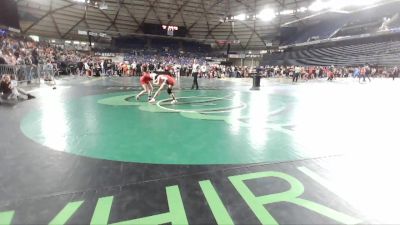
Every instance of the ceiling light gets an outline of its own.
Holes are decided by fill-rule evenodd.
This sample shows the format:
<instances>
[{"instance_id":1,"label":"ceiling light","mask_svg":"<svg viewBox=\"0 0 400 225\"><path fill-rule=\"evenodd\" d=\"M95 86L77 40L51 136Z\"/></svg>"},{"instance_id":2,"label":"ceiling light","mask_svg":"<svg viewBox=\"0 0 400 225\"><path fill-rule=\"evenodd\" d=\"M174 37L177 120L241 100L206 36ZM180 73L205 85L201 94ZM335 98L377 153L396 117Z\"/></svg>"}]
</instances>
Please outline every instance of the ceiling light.
<instances>
[{"instance_id":1,"label":"ceiling light","mask_svg":"<svg viewBox=\"0 0 400 225\"><path fill-rule=\"evenodd\" d=\"M108 9L108 5L103 1L99 6L99 9L103 10L107 10Z\"/></svg>"},{"instance_id":2,"label":"ceiling light","mask_svg":"<svg viewBox=\"0 0 400 225\"><path fill-rule=\"evenodd\" d=\"M243 21L246 19L246 15L244 14L240 14L236 16L234 16L235 21L236 20Z\"/></svg>"},{"instance_id":3,"label":"ceiling light","mask_svg":"<svg viewBox=\"0 0 400 225\"><path fill-rule=\"evenodd\" d=\"M320 11L329 7L328 6L326 3L327 2L323 2L319 0L318 0L314 2L308 7L309 10L314 11Z\"/></svg>"},{"instance_id":4,"label":"ceiling light","mask_svg":"<svg viewBox=\"0 0 400 225\"><path fill-rule=\"evenodd\" d=\"M297 12L303 12L307 11L307 7L302 7L298 9L297 8Z\"/></svg>"},{"instance_id":5,"label":"ceiling light","mask_svg":"<svg viewBox=\"0 0 400 225\"><path fill-rule=\"evenodd\" d=\"M29 37L33 40L37 42L39 42L39 36L35 35L29 35Z\"/></svg>"},{"instance_id":6,"label":"ceiling light","mask_svg":"<svg viewBox=\"0 0 400 225\"><path fill-rule=\"evenodd\" d=\"M267 8L263 10L257 15L257 18L261 19L263 21L270 21L276 17L276 15L273 9Z\"/></svg>"},{"instance_id":7,"label":"ceiling light","mask_svg":"<svg viewBox=\"0 0 400 225\"><path fill-rule=\"evenodd\" d=\"M279 13L281 15L289 15L294 14L294 10L284 10Z\"/></svg>"}]
</instances>

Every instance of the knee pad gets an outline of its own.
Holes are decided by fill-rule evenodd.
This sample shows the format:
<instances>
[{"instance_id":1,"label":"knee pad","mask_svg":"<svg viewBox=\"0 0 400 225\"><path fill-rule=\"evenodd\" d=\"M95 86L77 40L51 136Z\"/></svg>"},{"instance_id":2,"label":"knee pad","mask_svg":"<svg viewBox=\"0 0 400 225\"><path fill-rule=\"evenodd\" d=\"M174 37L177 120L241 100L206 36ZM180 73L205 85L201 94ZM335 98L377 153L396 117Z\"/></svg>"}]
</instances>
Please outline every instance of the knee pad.
<instances>
[{"instance_id":1,"label":"knee pad","mask_svg":"<svg viewBox=\"0 0 400 225\"><path fill-rule=\"evenodd\" d=\"M167 91L167 92L169 95L172 94L172 88L168 88Z\"/></svg>"}]
</instances>

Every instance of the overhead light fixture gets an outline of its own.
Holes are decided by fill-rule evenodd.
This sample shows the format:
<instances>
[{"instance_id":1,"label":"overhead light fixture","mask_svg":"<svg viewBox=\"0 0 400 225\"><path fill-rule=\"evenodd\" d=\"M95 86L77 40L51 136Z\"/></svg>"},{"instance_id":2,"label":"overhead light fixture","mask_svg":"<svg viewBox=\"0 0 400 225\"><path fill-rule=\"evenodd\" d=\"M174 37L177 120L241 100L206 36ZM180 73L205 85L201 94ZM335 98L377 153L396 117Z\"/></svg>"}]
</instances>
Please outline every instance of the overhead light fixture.
<instances>
[{"instance_id":1,"label":"overhead light fixture","mask_svg":"<svg viewBox=\"0 0 400 225\"><path fill-rule=\"evenodd\" d=\"M87 1L85 0L73 0L73 1L81 3L85 3Z\"/></svg>"},{"instance_id":2,"label":"overhead light fixture","mask_svg":"<svg viewBox=\"0 0 400 225\"><path fill-rule=\"evenodd\" d=\"M294 14L294 10L284 10L279 13L281 15L289 15Z\"/></svg>"},{"instance_id":3,"label":"overhead light fixture","mask_svg":"<svg viewBox=\"0 0 400 225\"><path fill-rule=\"evenodd\" d=\"M100 2L99 9L102 10L107 10L108 8L108 6L104 0L101 4Z\"/></svg>"},{"instance_id":4,"label":"overhead light fixture","mask_svg":"<svg viewBox=\"0 0 400 225\"><path fill-rule=\"evenodd\" d=\"M39 42L39 36L35 35L29 35L30 38L36 42Z\"/></svg>"},{"instance_id":5,"label":"overhead light fixture","mask_svg":"<svg viewBox=\"0 0 400 225\"><path fill-rule=\"evenodd\" d=\"M246 19L246 15L244 14L240 14L239 15L232 17L236 20L243 21Z\"/></svg>"},{"instance_id":6,"label":"overhead light fixture","mask_svg":"<svg viewBox=\"0 0 400 225\"><path fill-rule=\"evenodd\" d=\"M307 7L302 7L298 9L297 8L297 12L304 12L308 10Z\"/></svg>"},{"instance_id":7,"label":"overhead light fixture","mask_svg":"<svg viewBox=\"0 0 400 225\"><path fill-rule=\"evenodd\" d=\"M104 1L106 0L102 0L101 2L98 0L96 1L95 2L95 7L97 7L101 10L107 10L108 8L108 4Z\"/></svg>"},{"instance_id":8,"label":"overhead light fixture","mask_svg":"<svg viewBox=\"0 0 400 225\"><path fill-rule=\"evenodd\" d=\"M276 15L273 9L267 8L263 10L257 15L257 18L261 19L263 21L269 21L273 20L276 16Z\"/></svg>"}]
</instances>

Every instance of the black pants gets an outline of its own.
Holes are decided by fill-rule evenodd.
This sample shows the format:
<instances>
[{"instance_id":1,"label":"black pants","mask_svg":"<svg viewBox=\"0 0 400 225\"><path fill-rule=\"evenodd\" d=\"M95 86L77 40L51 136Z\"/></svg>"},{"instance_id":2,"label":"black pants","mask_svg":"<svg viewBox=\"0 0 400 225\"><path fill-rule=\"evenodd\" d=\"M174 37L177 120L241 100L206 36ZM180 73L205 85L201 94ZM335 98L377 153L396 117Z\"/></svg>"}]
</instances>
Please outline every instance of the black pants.
<instances>
[{"instance_id":1,"label":"black pants","mask_svg":"<svg viewBox=\"0 0 400 225\"><path fill-rule=\"evenodd\" d=\"M293 82L297 82L298 81L299 73L295 73L293 76Z\"/></svg>"},{"instance_id":2,"label":"black pants","mask_svg":"<svg viewBox=\"0 0 400 225\"><path fill-rule=\"evenodd\" d=\"M194 88L196 85L196 90L200 89L199 88L197 79L198 73L193 73L193 78L194 76L193 83L191 89L195 89Z\"/></svg>"},{"instance_id":3,"label":"black pants","mask_svg":"<svg viewBox=\"0 0 400 225\"><path fill-rule=\"evenodd\" d=\"M369 74L365 74L367 75L361 75L359 78L359 82L361 82L361 78L363 78L363 82L367 82L366 81L365 77L366 79L367 77L370 82L371 80L369 76Z\"/></svg>"}]
</instances>

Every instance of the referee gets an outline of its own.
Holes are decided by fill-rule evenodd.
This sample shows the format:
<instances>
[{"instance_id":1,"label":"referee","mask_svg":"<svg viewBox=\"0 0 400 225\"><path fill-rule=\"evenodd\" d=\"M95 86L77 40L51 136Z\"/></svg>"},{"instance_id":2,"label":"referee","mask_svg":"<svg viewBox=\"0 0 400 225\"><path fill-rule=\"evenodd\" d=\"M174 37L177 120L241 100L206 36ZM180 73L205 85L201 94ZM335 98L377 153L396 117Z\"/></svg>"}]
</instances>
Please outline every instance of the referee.
<instances>
[{"instance_id":1,"label":"referee","mask_svg":"<svg viewBox=\"0 0 400 225\"><path fill-rule=\"evenodd\" d=\"M193 65L192 75L193 77L193 83L191 89L195 89L194 88L196 85L196 90L200 89L199 88L198 83L198 76L200 68L200 65L195 62Z\"/></svg>"}]
</instances>

